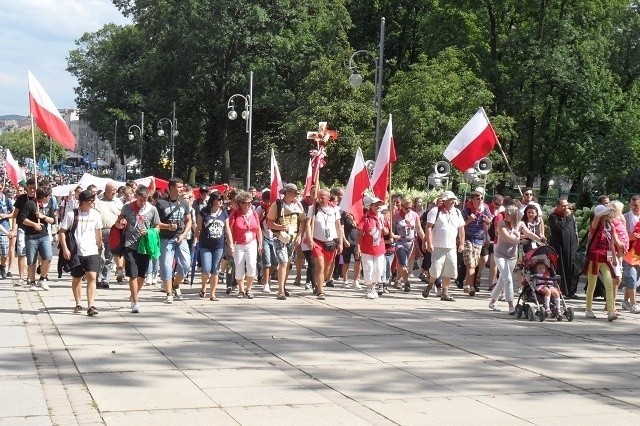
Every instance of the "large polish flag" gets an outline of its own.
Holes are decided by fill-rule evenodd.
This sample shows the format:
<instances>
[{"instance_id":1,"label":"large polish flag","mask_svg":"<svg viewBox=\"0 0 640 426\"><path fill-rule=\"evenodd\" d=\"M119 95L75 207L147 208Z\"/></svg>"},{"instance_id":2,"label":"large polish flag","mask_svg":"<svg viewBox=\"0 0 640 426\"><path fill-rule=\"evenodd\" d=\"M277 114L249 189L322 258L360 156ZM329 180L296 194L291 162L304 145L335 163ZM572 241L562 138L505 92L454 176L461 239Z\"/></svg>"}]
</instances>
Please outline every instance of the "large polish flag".
<instances>
[{"instance_id":1,"label":"large polish flag","mask_svg":"<svg viewBox=\"0 0 640 426\"><path fill-rule=\"evenodd\" d=\"M389 179L391 164L396 161L395 143L394 142L392 127L392 116L390 113L389 119L375 163L375 165L371 180L373 185L372 188L375 195L384 202L386 202L387 191L389 184Z\"/></svg>"},{"instance_id":2,"label":"large polish flag","mask_svg":"<svg viewBox=\"0 0 640 426\"><path fill-rule=\"evenodd\" d=\"M495 133L483 108L480 108L471 119L454 138L447 147L444 152L444 157L448 159L458 170L464 171L474 166L474 163L487 155L493 148L497 142L497 138Z\"/></svg>"},{"instance_id":3,"label":"large polish flag","mask_svg":"<svg viewBox=\"0 0 640 426\"><path fill-rule=\"evenodd\" d=\"M370 179L365 164L362 152L360 148L358 148L356 154L355 160L347 186L345 189L343 198L339 206L341 210L352 214L356 223L358 223L362 217L363 213L363 194L370 186Z\"/></svg>"},{"instance_id":4,"label":"large polish flag","mask_svg":"<svg viewBox=\"0 0 640 426\"><path fill-rule=\"evenodd\" d=\"M7 174L10 180L16 188L21 184L26 183L26 177L24 171L20 167L17 161L13 157L9 149L6 149L5 164Z\"/></svg>"},{"instance_id":5,"label":"large polish flag","mask_svg":"<svg viewBox=\"0 0 640 426\"><path fill-rule=\"evenodd\" d=\"M280 191L283 187L283 183L281 177L279 169L275 156L273 148L271 150L271 172L270 195L270 201L271 203L275 202L278 198L281 198Z\"/></svg>"},{"instance_id":6,"label":"large polish flag","mask_svg":"<svg viewBox=\"0 0 640 426\"><path fill-rule=\"evenodd\" d=\"M72 133L51 99L44 90L43 88L30 71L28 73L30 112L39 128L52 139L66 148L70 150L74 150L76 145L76 141L75 137Z\"/></svg>"}]
</instances>

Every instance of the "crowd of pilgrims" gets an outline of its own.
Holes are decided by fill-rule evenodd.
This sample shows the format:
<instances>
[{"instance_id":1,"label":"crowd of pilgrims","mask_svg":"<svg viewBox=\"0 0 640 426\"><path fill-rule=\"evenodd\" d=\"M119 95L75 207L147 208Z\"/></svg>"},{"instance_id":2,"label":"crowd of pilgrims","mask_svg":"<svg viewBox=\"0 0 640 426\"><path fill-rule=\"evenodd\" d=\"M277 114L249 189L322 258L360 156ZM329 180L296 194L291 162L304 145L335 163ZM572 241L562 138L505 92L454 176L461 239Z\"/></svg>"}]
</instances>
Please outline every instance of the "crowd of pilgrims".
<instances>
[{"instance_id":1,"label":"crowd of pilgrims","mask_svg":"<svg viewBox=\"0 0 640 426\"><path fill-rule=\"evenodd\" d=\"M343 188L319 189L306 196L293 184L286 184L275 198L266 190L211 192L207 186L194 188L173 177L164 193L131 181L118 189L111 182L101 191L92 185L85 189L79 186L64 198L51 197L51 185L30 179L23 188L0 195L0 275L32 290L49 290L48 275L55 245L59 248L58 275L70 273L76 313L83 312L81 285L86 282L87 315L98 315L95 304L96 288L109 289L113 271L117 282L129 281L131 312L140 313L139 296L144 284L161 286L165 304L182 298L181 283L197 280L196 271L200 271L200 297L218 301L218 283L224 282L227 296L254 299L253 286L284 301L290 294L286 284L292 270L296 270L293 284L311 292L320 300L325 300L327 288L341 286L363 291L365 298L376 299L391 291L412 292L411 282L425 282L421 295L426 299L433 293L443 301L456 301L449 290L452 279L471 298L480 290L482 270L489 268L490 309L498 310L497 301L507 301L509 315L514 313L514 288L523 282L518 266L523 254L548 241L558 251L560 281L557 292L545 292L544 305L548 311L550 297L577 298L577 277L573 259L579 244L572 206L562 197L548 220L552 235L546 237L541 208L530 189L525 189L521 201L495 194L487 204L484 188L477 188L462 200L449 190L427 206L421 198L409 199L395 194L388 205L372 194L363 195L363 216L358 219L338 207L343 195ZM592 303L598 274L606 287L607 318L611 321L620 315L614 301L620 283L625 287L622 308L634 313L640 312L635 300L639 266L625 263L623 257L640 235L635 229L640 213L640 197L633 196L629 213L623 215L620 205L601 199L590 227L586 318L594 318ZM19 276L11 278L12 259L17 258Z\"/></svg>"}]
</instances>

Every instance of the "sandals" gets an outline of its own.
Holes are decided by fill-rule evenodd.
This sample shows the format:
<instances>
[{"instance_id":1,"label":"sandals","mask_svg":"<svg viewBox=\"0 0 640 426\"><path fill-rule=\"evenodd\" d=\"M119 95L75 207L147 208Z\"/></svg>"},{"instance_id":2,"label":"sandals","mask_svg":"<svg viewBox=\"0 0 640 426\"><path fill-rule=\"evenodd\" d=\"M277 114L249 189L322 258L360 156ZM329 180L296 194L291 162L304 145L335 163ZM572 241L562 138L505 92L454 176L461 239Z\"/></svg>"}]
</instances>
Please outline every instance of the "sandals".
<instances>
[{"instance_id":1,"label":"sandals","mask_svg":"<svg viewBox=\"0 0 640 426\"><path fill-rule=\"evenodd\" d=\"M241 291L240 290L237 296L237 298L241 299L245 297L245 293Z\"/></svg>"},{"instance_id":2,"label":"sandals","mask_svg":"<svg viewBox=\"0 0 640 426\"><path fill-rule=\"evenodd\" d=\"M253 293L250 291L246 291L245 294L248 299L253 299L254 297Z\"/></svg>"},{"instance_id":3,"label":"sandals","mask_svg":"<svg viewBox=\"0 0 640 426\"><path fill-rule=\"evenodd\" d=\"M206 294L206 291L204 290L200 290L199 292L199 296L200 298L204 298Z\"/></svg>"},{"instance_id":4,"label":"sandals","mask_svg":"<svg viewBox=\"0 0 640 426\"><path fill-rule=\"evenodd\" d=\"M98 314L98 310L93 306L91 306L87 311L87 315L90 316L94 316Z\"/></svg>"},{"instance_id":5,"label":"sandals","mask_svg":"<svg viewBox=\"0 0 640 426\"><path fill-rule=\"evenodd\" d=\"M317 295L317 299L320 300L325 300L325 295L324 293L320 293Z\"/></svg>"},{"instance_id":6,"label":"sandals","mask_svg":"<svg viewBox=\"0 0 640 426\"><path fill-rule=\"evenodd\" d=\"M211 301L217 301L219 300L216 296L212 296L208 299Z\"/></svg>"},{"instance_id":7,"label":"sandals","mask_svg":"<svg viewBox=\"0 0 640 426\"><path fill-rule=\"evenodd\" d=\"M73 312L75 313L79 313L82 312L83 308L81 305L76 305Z\"/></svg>"}]
</instances>

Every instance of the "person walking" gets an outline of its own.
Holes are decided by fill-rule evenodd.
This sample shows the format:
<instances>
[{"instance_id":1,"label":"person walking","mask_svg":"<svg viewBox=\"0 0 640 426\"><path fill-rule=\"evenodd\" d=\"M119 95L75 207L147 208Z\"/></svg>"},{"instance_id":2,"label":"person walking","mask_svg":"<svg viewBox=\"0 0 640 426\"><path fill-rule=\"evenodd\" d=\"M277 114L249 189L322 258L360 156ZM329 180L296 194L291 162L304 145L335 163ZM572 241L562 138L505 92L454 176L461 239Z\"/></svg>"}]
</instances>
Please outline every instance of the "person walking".
<instances>
[{"instance_id":1,"label":"person walking","mask_svg":"<svg viewBox=\"0 0 640 426\"><path fill-rule=\"evenodd\" d=\"M366 297L369 299L378 299L378 294L377 287L385 273L385 250L384 235L389 234L389 229L384 226L384 217L379 210L383 201L374 196L365 195L363 199L363 204L366 211L358 225L358 235L357 244L361 257L361 262L363 270L363 279L364 283L367 288L367 293Z\"/></svg>"},{"instance_id":2,"label":"person walking","mask_svg":"<svg viewBox=\"0 0 640 426\"><path fill-rule=\"evenodd\" d=\"M164 199L159 199L156 206L160 220L159 228L160 232L160 275L166 296L165 303L172 305L174 298L179 301L182 297L180 285L190 268L191 255L187 237L191 229L191 206L182 196L184 184L181 178L170 178L168 189L168 197ZM174 260L176 265L174 277Z\"/></svg>"},{"instance_id":3,"label":"person walking","mask_svg":"<svg viewBox=\"0 0 640 426\"><path fill-rule=\"evenodd\" d=\"M7 262L10 257L10 240L13 239L11 232L11 223L10 219L12 219L14 209L12 200L3 193L4 187L2 182L0 180L0 279L7 279Z\"/></svg>"},{"instance_id":4,"label":"person walking","mask_svg":"<svg viewBox=\"0 0 640 426\"><path fill-rule=\"evenodd\" d=\"M254 296L251 290L253 282L257 274L257 255L262 252L263 246L263 239L258 216L252 206L253 198L249 192L243 191L236 195L235 200L237 207L230 215L229 222L233 243L230 247L232 248L236 282L238 286L238 298L244 298L253 299Z\"/></svg>"},{"instance_id":5,"label":"person walking","mask_svg":"<svg viewBox=\"0 0 640 426\"><path fill-rule=\"evenodd\" d=\"M125 261L125 273L129 280L131 311L133 313L139 313L139 294L144 284L144 280L149 266L150 256L139 251L139 244L142 237L146 235L152 229L158 232L160 220L157 208L148 202L149 190L145 185L137 185L135 192L135 200L128 203L123 206L120 217L125 219L124 225L121 220L116 222L118 227L124 226L125 232L125 238L123 254Z\"/></svg>"},{"instance_id":6,"label":"person walking","mask_svg":"<svg viewBox=\"0 0 640 426\"><path fill-rule=\"evenodd\" d=\"M577 280L574 280L574 257L578 248L578 237L576 223L572 211L566 198L558 198L554 211L549 215L548 220L550 232L549 244L557 253L559 257L558 261L560 278L559 284L563 295L571 299L577 298ZM539 226L544 229L543 225Z\"/></svg>"},{"instance_id":7,"label":"person walking","mask_svg":"<svg viewBox=\"0 0 640 426\"><path fill-rule=\"evenodd\" d=\"M74 309L74 314L82 311L81 283L82 277L86 276L87 315L92 316L98 315L98 311L94 304L95 300L97 274L100 268L100 254L103 250L103 225L100 212L92 208L96 196L89 189L79 193L79 208L67 213L60 224L60 243L63 257L69 262L76 261L70 272L72 279L72 291L76 305ZM74 241L70 245L70 239Z\"/></svg>"},{"instance_id":8,"label":"person walking","mask_svg":"<svg viewBox=\"0 0 640 426\"><path fill-rule=\"evenodd\" d=\"M105 186L105 191L95 200L95 209L100 213L103 228L101 229L102 239L101 237L102 249L101 264L99 279L97 284L97 288L102 289L108 289L110 283L111 273L116 256L111 251L108 245L110 228L114 225L122 209L123 205L121 201L116 195L116 188L114 182L108 182ZM116 274L119 275L124 272L117 269Z\"/></svg>"},{"instance_id":9,"label":"person walking","mask_svg":"<svg viewBox=\"0 0 640 426\"><path fill-rule=\"evenodd\" d=\"M464 292L471 296L475 295L476 272L480 275L484 267L485 263L482 259L482 250L488 240L488 230L492 217L488 207L483 201L483 195L479 192L475 191L470 194L470 200L467 206L462 209L462 215L465 221L465 238L463 252L463 257L466 268L466 275L465 279Z\"/></svg>"}]
</instances>

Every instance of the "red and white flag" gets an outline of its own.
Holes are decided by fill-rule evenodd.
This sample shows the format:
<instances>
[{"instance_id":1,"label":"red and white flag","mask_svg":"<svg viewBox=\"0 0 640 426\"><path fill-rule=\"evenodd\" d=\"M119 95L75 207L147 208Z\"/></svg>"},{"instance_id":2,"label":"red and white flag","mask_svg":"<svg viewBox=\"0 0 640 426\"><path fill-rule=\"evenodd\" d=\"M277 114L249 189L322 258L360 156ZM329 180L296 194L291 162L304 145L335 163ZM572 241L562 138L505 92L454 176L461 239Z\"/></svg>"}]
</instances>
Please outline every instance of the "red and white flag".
<instances>
[{"instance_id":1,"label":"red and white flag","mask_svg":"<svg viewBox=\"0 0 640 426\"><path fill-rule=\"evenodd\" d=\"M283 188L283 184L277 162L275 156L273 148L271 150L271 173L270 196L270 201L271 203L275 202L278 198L281 198L280 194L280 190Z\"/></svg>"},{"instance_id":2,"label":"red and white flag","mask_svg":"<svg viewBox=\"0 0 640 426\"><path fill-rule=\"evenodd\" d=\"M76 148L76 139L52 101L43 88L30 71L28 73L30 112L39 128L52 139L71 151Z\"/></svg>"},{"instance_id":3,"label":"red and white flag","mask_svg":"<svg viewBox=\"0 0 640 426\"><path fill-rule=\"evenodd\" d=\"M25 173L18 163L13 157L9 149L6 149L5 164L7 174L10 180L16 188L21 184L24 184L26 181L26 177Z\"/></svg>"},{"instance_id":4,"label":"red and white flag","mask_svg":"<svg viewBox=\"0 0 640 426\"><path fill-rule=\"evenodd\" d=\"M444 152L444 157L448 159L458 170L465 171L470 168L474 167L474 163L487 155L493 148L497 142L497 137L482 107L477 112L448 145Z\"/></svg>"},{"instance_id":5,"label":"red and white flag","mask_svg":"<svg viewBox=\"0 0 640 426\"><path fill-rule=\"evenodd\" d=\"M370 186L370 179L365 164L361 149L358 147L356 154L355 160L348 183L345 189L343 198L339 206L341 210L352 214L356 223L359 222L363 214L363 194Z\"/></svg>"},{"instance_id":6,"label":"red and white flag","mask_svg":"<svg viewBox=\"0 0 640 426\"><path fill-rule=\"evenodd\" d=\"M311 195L311 189L313 186L313 179L314 175L313 170L313 158L310 158L305 181L305 186L304 190L303 197L307 197Z\"/></svg>"},{"instance_id":7,"label":"red and white flag","mask_svg":"<svg viewBox=\"0 0 640 426\"><path fill-rule=\"evenodd\" d=\"M392 127L392 117L390 113L388 124L384 134L376 160L374 169L371 180L372 184L372 188L375 195L384 202L386 202L387 191L389 184L390 165L396 161L395 143L394 142Z\"/></svg>"}]
</instances>

